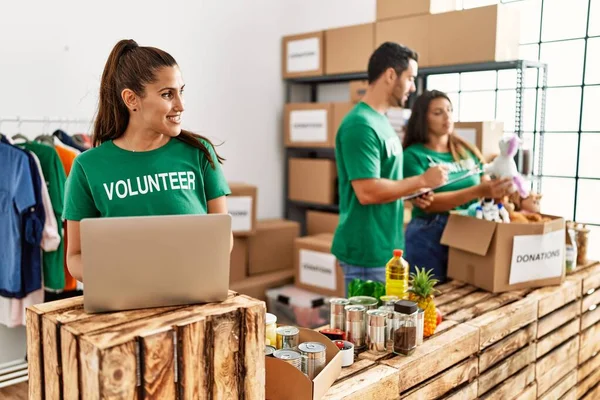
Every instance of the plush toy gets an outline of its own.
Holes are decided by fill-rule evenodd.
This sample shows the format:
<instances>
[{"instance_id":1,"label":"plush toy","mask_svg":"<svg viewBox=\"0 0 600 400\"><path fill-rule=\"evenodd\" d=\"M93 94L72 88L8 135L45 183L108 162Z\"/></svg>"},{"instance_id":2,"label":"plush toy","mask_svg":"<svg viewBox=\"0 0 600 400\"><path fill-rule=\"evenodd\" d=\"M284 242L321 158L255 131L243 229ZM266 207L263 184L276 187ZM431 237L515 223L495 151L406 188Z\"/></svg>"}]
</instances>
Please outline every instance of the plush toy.
<instances>
[{"instance_id":1,"label":"plush toy","mask_svg":"<svg viewBox=\"0 0 600 400\"><path fill-rule=\"evenodd\" d=\"M509 214L505 207L500 203L495 203L493 199L489 198L485 198L475 208L475 217L479 219L483 219L488 221L509 223L510 221Z\"/></svg>"},{"instance_id":2,"label":"plush toy","mask_svg":"<svg viewBox=\"0 0 600 400\"><path fill-rule=\"evenodd\" d=\"M513 134L513 135L504 137L500 140L499 145L501 152L492 162L484 166L484 171L485 173L498 179L507 178L513 178L513 186L522 198L526 198L529 193L524 179L518 171L514 158L517 153L518 149L522 142L518 136Z\"/></svg>"},{"instance_id":3,"label":"plush toy","mask_svg":"<svg viewBox=\"0 0 600 400\"><path fill-rule=\"evenodd\" d=\"M549 221L550 219L541 215L540 212L540 201L543 195L531 192L526 198L522 198L516 191L508 197L505 202L510 203L509 214L511 222L516 223L535 223Z\"/></svg>"}]
</instances>

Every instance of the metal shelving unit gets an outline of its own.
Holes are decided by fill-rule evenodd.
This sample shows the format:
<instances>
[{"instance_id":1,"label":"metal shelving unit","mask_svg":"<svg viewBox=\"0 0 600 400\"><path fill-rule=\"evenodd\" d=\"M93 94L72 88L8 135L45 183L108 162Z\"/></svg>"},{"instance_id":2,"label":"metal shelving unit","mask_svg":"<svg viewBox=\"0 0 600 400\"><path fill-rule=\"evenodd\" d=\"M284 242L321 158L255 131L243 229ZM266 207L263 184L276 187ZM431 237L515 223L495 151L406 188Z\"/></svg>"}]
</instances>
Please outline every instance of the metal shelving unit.
<instances>
[{"instance_id":1,"label":"metal shelving unit","mask_svg":"<svg viewBox=\"0 0 600 400\"><path fill-rule=\"evenodd\" d=\"M541 182L538 178L542 173L543 156L541 151L536 155L536 149L543 149L547 77L548 69L547 64L537 61L516 60L512 61L476 63L458 65L420 68L418 74L416 84L418 91L409 98L408 107L412 107L417 96L428 88L427 84L428 78L434 75L445 74L489 71L516 70L515 99L515 132L521 137L525 135L523 123L526 89L535 89L535 111L533 138L533 143L530 155L533 161L531 178L535 181L539 191ZM292 201L287 198L288 188L288 160L292 157L335 159L334 149L318 148L287 148L285 150L285 177L284 192L285 218L295 220L301 223L302 231L305 232L305 211L310 210L317 210L333 212L339 212L338 204L328 206ZM325 84L339 83L367 79L367 73L357 73L286 79L286 103L291 101L294 86L308 86L310 91L310 102L317 102L318 85ZM536 83L532 86L526 81L527 70L536 69ZM518 166L522 169L524 159L523 154L519 153L516 160ZM536 143L538 133L540 142Z\"/></svg>"}]
</instances>

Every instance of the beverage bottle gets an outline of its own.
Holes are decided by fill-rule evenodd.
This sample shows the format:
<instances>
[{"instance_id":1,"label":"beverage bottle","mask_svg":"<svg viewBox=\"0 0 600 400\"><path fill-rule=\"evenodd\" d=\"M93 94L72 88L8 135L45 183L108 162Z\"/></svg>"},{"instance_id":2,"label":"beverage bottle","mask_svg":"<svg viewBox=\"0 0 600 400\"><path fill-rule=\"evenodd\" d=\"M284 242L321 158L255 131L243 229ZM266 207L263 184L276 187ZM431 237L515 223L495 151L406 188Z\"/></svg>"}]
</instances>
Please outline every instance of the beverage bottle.
<instances>
[{"instance_id":1,"label":"beverage bottle","mask_svg":"<svg viewBox=\"0 0 600 400\"><path fill-rule=\"evenodd\" d=\"M408 286L409 264L402 258L403 250L399 249L395 249L393 252L393 256L386 265L386 295L393 295L398 296L399 299L406 299L407 297Z\"/></svg>"}]
</instances>

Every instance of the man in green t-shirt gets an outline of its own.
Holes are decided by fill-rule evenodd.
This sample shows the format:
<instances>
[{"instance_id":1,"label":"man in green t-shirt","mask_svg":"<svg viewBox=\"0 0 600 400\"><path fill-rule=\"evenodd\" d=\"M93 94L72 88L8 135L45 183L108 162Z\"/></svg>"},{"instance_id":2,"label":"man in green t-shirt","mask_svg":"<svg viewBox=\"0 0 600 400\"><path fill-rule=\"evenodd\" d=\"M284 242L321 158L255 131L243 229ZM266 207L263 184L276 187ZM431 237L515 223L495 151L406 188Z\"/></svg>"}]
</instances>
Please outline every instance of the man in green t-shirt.
<instances>
[{"instance_id":1,"label":"man in green t-shirt","mask_svg":"<svg viewBox=\"0 0 600 400\"><path fill-rule=\"evenodd\" d=\"M381 45L370 57L368 68L369 86L361 102L354 107L343 120L337 132L335 153L337 166L340 206L340 218L332 246L332 253L337 257L344 272L346 290L350 281L355 278L385 281L385 264L392 257L393 249L404 249L403 219L404 211L401 197L445 183L447 176L446 168L442 166L431 167L420 176L403 179L403 152L400 140L385 114L390 107L404 107L410 94L416 90L414 82L418 68L418 56L414 51L395 43L388 42ZM426 208L432 200L431 193L415 200L418 206Z\"/></svg>"}]
</instances>

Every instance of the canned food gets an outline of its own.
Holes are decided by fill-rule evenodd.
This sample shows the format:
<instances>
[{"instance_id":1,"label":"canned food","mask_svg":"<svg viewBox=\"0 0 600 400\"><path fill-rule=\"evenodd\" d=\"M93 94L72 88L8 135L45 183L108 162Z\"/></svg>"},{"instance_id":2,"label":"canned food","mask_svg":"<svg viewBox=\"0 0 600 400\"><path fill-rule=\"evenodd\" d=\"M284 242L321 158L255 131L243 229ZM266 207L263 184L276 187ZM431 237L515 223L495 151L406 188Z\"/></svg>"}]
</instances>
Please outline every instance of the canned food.
<instances>
[{"instance_id":1,"label":"canned food","mask_svg":"<svg viewBox=\"0 0 600 400\"><path fill-rule=\"evenodd\" d=\"M338 329L342 330L345 329L345 306L351 302L347 299L343 298L334 298L330 300L330 329Z\"/></svg>"},{"instance_id":2,"label":"canned food","mask_svg":"<svg viewBox=\"0 0 600 400\"><path fill-rule=\"evenodd\" d=\"M265 353L267 357L273 357L274 353L275 353L276 349L275 347L270 345L266 345L265 348Z\"/></svg>"},{"instance_id":3,"label":"canned food","mask_svg":"<svg viewBox=\"0 0 600 400\"><path fill-rule=\"evenodd\" d=\"M362 349L365 347L366 333L366 308L361 305L350 305L346 307L346 326L347 340L352 343L357 351Z\"/></svg>"},{"instance_id":4,"label":"canned food","mask_svg":"<svg viewBox=\"0 0 600 400\"><path fill-rule=\"evenodd\" d=\"M274 357L278 359L282 360L292 365L301 371L302 369L302 361L301 363L302 358L301 354L294 350L286 349L282 350L278 350L274 352Z\"/></svg>"},{"instance_id":5,"label":"canned food","mask_svg":"<svg viewBox=\"0 0 600 400\"><path fill-rule=\"evenodd\" d=\"M298 346L299 351L302 356L302 372L306 374L312 381L323 369L326 363L326 346L318 342L305 342Z\"/></svg>"},{"instance_id":6,"label":"canned food","mask_svg":"<svg viewBox=\"0 0 600 400\"><path fill-rule=\"evenodd\" d=\"M299 343L299 329L293 326L283 326L276 329L277 342L276 345L277 349L296 349Z\"/></svg>"},{"instance_id":7,"label":"canned food","mask_svg":"<svg viewBox=\"0 0 600 400\"><path fill-rule=\"evenodd\" d=\"M386 320L389 312L380 310L367 310L368 321L367 342L369 350L376 352L386 352Z\"/></svg>"}]
</instances>

